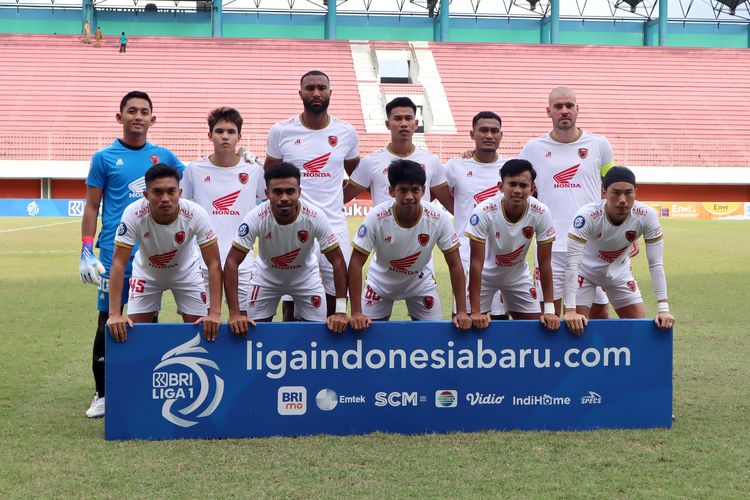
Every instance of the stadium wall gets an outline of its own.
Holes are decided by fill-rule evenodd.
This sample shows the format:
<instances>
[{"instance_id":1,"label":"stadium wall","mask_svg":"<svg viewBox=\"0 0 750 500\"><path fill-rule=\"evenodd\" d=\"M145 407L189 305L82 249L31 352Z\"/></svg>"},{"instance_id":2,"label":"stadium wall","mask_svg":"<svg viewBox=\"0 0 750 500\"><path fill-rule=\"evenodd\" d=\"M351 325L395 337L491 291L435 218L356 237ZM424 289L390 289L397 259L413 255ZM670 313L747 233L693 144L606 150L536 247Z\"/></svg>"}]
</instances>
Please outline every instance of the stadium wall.
<instances>
[{"instance_id":1,"label":"stadium wall","mask_svg":"<svg viewBox=\"0 0 750 500\"><path fill-rule=\"evenodd\" d=\"M96 10L96 24L101 25L105 35L114 35L124 31L131 36L178 36L211 37L211 13L125 11L121 10ZM321 39L325 38L325 16L318 14L268 14L227 12L223 14L223 33L226 38L276 38ZM347 40L434 40L433 20L424 16L338 15L337 20L337 38ZM449 21L450 42L540 43L540 20L521 19L454 18ZM641 22L601 20L563 20L560 24L560 39L562 44L581 44L631 46L647 45L653 43L653 36L645 33L645 25ZM18 9L0 8L0 32L23 34L79 34L82 28L82 15L79 9ZM668 46L732 48L747 48L749 43L749 24L673 22L669 24Z\"/></svg>"}]
</instances>

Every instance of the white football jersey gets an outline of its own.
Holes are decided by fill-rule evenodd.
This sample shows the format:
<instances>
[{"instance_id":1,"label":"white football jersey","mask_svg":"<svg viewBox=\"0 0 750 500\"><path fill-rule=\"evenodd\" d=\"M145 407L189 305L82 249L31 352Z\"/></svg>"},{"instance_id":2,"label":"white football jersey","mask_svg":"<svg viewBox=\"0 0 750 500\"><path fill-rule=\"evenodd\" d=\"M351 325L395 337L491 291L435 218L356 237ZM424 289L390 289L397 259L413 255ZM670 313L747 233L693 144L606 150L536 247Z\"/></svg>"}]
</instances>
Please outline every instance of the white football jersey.
<instances>
[{"instance_id":1,"label":"white football jersey","mask_svg":"<svg viewBox=\"0 0 750 500\"><path fill-rule=\"evenodd\" d=\"M606 200L601 200L584 206L576 213L569 229L568 237L585 244L583 257L579 273L595 282L604 279L615 279L624 274L630 272L630 263L629 250L633 242L643 234L646 244L657 243L662 237L662 230L655 210L646 204L636 201L628 218L621 224L616 226L611 223L605 213Z\"/></svg>"},{"instance_id":2,"label":"white football jersey","mask_svg":"<svg viewBox=\"0 0 750 500\"><path fill-rule=\"evenodd\" d=\"M430 189L446 184L446 178L444 168L437 156L423 149L416 147L413 153L405 158L394 154L387 146L362 159L348 181L371 192L372 200L372 205L375 206L388 201L392 201L389 191L388 168L394 160L404 159L414 161L420 164L425 171L426 176L425 191L423 198L427 201L431 201Z\"/></svg>"},{"instance_id":3,"label":"white football jersey","mask_svg":"<svg viewBox=\"0 0 750 500\"><path fill-rule=\"evenodd\" d=\"M301 171L301 199L320 208L326 215L336 233L347 230L343 201L343 183L345 176L344 161L359 157L358 140L355 129L347 123L331 116L328 124L325 128L318 130L309 129L301 121L300 114L271 126L267 140L267 155L295 165Z\"/></svg>"},{"instance_id":4,"label":"white football jersey","mask_svg":"<svg viewBox=\"0 0 750 500\"><path fill-rule=\"evenodd\" d=\"M456 232L459 236L461 257L464 263L468 263L470 256L470 248L468 240L464 234L469 219L475 207L480 203L497 195L500 178L500 169L509 158L499 155L494 163L485 163L479 162L474 158L456 158L449 160L445 167L446 176L449 188L454 198L454 225Z\"/></svg>"},{"instance_id":5,"label":"white football jersey","mask_svg":"<svg viewBox=\"0 0 750 500\"><path fill-rule=\"evenodd\" d=\"M225 261L238 227L248 212L256 206L256 199L265 199L265 183L263 177L263 169L260 165L240 159L239 163L232 167L221 167L214 165L207 157L191 162L185 169L181 183L182 197L194 201L206 210L217 234L222 266ZM242 270L250 268L253 262L252 250L241 265ZM201 269L206 269L205 263L199 257Z\"/></svg>"},{"instance_id":6,"label":"white football jersey","mask_svg":"<svg viewBox=\"0 0 750 500\"><path fill-rule=\"evenodd\" d=\"M390 200L374 207L365 218L352 242L353 247L363 253L368 255L374 251L375 255L367 273L367 278L374 286L385 294L408 296L410 288L417 287L422 279L433 279L432 272L425 268L432 258L432 250L436 246L446 254L458 248L458 238L452 226L449 214L425 201L421 200L422 214L415 226L407 228L400 225L394 212L394 201Z\"/></svg>"},{"instance_id":7,"label":"white football jersey","mask_svg":"<svg viewBox=\"0 0 750 500\"><path fill-rule=\"evenodd\" d=\"M529 160L537 172L535 183L537 187L537 198L550 208L557 234L565 235L577 210L587 204L601 199L601 174L614 165L611 145L605 137L582 131L580 138L572 143L561 143L551 138L549 133L528 142L520 152L519 158ZM553 244L553 251L567 251L567 238L559 238Z\"/></svg>"},{"instance_id":8,"label":"white football jersey","mask_svg":"<svg viewBox=\"0 0 750 500\"><path fill-rule=\"evenodd\" d=\"M180 199L178 216L175 221L167 225L159 224L152 218L148 201L144 197L129 205L125 210L115 236L115 245L132 248L138 243L138 247L133 264L133 276L162 283L170 283L180 281L191 274L200 272L193 250L193 240L202 248L215 243L217 238L206 211L196 203L188 200Z\"/></svg>"},{"instance_id":9,"label":"white football jersey","mask_svg":"<svg viewBox=\"0 0 750 500\"><path fill-rule=\"evenodd\" d=\"M234 238L233 245L248 253L253 247L255 240L258 239L258 250L253 273L253 280L263 284L276 286L285 285L291 287L303 286L319 280L318 259L315 252L316 239L323 254L339 246L338 240L324 212L316 206L300 200L300 211L294 222L283 226L278 223L272 213L269 201L262 203L247 214L240 225Z\"/></svg>"},{"instance_id":10,"label":"white football jersey","mask_svg":"<svg viewBox=\"0 0 750 500\"><path fill-rule=\"evenodd\" d=\"M502 193L479 204L474 210L466 227L466 236L485 244L485 260L483 268L483 277L488 280L502 280L509 276L517 276L522 273L529 277L529 270L526 258L532 239L536 234L537 244L553 242L555 238L555 229L549 209L543 204L533 197L529 196L525 212L517 222L512 223L507 220L502 204Z\"/></svg>"}]
</instances>

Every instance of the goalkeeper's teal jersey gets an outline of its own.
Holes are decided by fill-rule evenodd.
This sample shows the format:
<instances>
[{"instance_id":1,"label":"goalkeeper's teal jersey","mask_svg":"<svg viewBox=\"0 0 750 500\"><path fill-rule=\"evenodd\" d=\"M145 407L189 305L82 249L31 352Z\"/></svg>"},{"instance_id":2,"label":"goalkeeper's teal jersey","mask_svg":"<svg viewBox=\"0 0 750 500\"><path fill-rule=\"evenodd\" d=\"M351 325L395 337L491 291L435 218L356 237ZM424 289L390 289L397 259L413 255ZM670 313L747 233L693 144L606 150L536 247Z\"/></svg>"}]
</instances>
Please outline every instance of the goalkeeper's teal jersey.
<instances>
[{"instance_id":1,"label":"goalkeeper's teal jersey","mask_svg":"<svg viewBox=\"0 0 750 500\"><path fill-rule=\"evenodd\" d=\"M155 163L164 163L176 168L182 173L184 166L176 156L167 149L147 142L142 148L133 148L126 145L118 138L109 146L95 153L92 157L90 170L86 180L86 185L103 190L102 204L101 227L96 246L101 249L100 258L105 254L103 261L108 268L114 246L115 232L125 209L130 203L141 198L146 188L144 174Z\"/></svg>"}]
</instances>

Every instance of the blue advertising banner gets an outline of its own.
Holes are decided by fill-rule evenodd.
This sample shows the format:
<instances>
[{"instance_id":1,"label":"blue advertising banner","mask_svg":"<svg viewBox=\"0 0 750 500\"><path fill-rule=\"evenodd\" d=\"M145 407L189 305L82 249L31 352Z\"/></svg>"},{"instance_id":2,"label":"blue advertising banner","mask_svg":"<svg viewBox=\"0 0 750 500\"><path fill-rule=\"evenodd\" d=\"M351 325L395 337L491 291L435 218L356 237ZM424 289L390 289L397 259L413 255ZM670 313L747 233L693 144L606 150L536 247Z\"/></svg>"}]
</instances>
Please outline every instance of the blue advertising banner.
<instances>
[{"instance_id":1,"label":"blue advertising banner","mask_svg":"<svg viewBox=\"0 0 750 500\"><path fill-rule=\"evenodd\" d=\"M0 199L0 216L21 216L44 217L82 217L86 200L80 199Z\"/></svg>"},{"instance_id":2,"label":"blue advertising banner","mask_svg":"<svg viewBox=\"0 0 750 500\"><path fill-rule=\"evenodd\" d=\"M130 330L127 342L117 344L107 335L105 439L223 438L325 434L345 435L374 432L413 433L520 429L581 430L600 428L628 428L671 427L672 403L672 331L659 331L651 320L592 320L582 338L571 335L564 327L552 335L534 321L497 321L484 331L459 332L448 322L376 322L364 333L330 334L322 323L269 323L256 326L247 338L235 337L224 324L215 343L203 340L199 326L178 324L141 324Z\"/></svg>"}]
</instances>

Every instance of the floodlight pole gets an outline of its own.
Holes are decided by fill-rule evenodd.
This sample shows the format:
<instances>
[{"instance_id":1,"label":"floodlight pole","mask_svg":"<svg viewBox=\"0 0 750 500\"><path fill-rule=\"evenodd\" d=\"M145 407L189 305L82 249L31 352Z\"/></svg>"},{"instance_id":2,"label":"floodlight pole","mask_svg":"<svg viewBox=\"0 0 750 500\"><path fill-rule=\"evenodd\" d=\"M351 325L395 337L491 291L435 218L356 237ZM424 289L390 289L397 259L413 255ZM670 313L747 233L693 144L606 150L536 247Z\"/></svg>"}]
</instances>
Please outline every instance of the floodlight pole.
<instances>
[{"instance_id":1,"label":"floodlight pole","mask_svg":"<svg viewBox=\"0 0 750 500\"><path fill-rule=\"evenodd\" d=\"M449 41L449 6L450 0L440 0L439 21L439 40L445 42Z\"/></svg>"},{"instance_id":2,"label":"floodlight pole","mask_svg":"<svg viewBox=\"0 0 750 500\"><path fill-rule=\"evenodd\" d=\"M659 0L659 46L667 46L668 17L668 0Z\"/></svg>"},{"instance_id":3,"label":"floodlight pole","mask_svg":"<svg viewBox=\"0 0 750 500\"><path fill-rule=\"evenodd\" d=\"M559 44L560 20L560 0L551 0L550 3L551 8L550 11L550 38L549 42L552 44Z\"/></svg>"},{"instance_id":4,"label":"floodlight pole","mask_svg":"<svg viewBox=\"0 0 750 500\"><path fill-rule=\"evenodd\" d=\"M223 11L222 6L222 0L213 0L211 14L212 12L211 21L211 37L223 37L223 22L222 15Z\"/></svg>"},{"instance_id":5,"label":"floodlight pole","mask_svg":"<svg viewBox=\"0 0 750 500\"><path fill-rule=\"evenodd\" d=\"M336 4L337 0L328 0L327 4L327 8L325 30L325 39L330 40L336 40L336 24L337 6Z\"/></svg>"}]
</instances>

